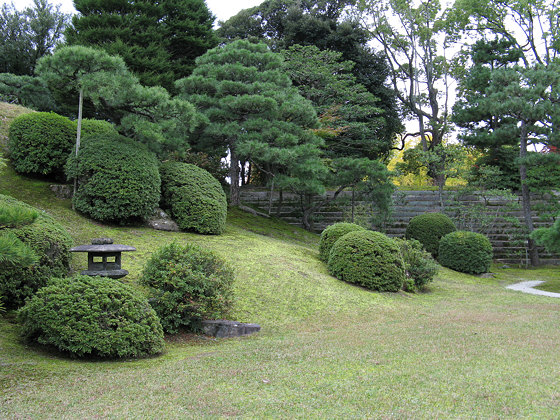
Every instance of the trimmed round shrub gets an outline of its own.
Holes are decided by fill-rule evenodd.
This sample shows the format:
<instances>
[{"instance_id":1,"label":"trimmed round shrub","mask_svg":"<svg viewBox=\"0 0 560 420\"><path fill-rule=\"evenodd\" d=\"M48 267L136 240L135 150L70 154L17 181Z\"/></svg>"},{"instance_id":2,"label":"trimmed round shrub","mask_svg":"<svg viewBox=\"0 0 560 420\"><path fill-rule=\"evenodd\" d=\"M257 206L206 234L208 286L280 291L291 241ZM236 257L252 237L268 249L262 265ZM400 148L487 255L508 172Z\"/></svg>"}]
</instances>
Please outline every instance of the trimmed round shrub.
<instances>
[{"instance_id":1,"label":"trimmed round shrub","mask_svg":"<svg viewBox=\"0 0 560 420\"><path fill-rule=\"evenodd\" d=\"M109 123L108 121L91 119L82 119L81 130L81 137L84 138L90 136L108 135L119 134L113 124ZM75 131L77 131L77 121L74 121L75 127Z\"/></svg>"},{"instance_id":2,"label":"trimmed round shrub","mask_svg":"<svg viewBox=\"0 0 560 420\"><path fill-rule=\"evenodd\" d=\"M335 242L341 237L350 232L355 231L361 231L366 229L356 224L352 223L340 222L342 223L336 223L325 228L321 234L319 246L320 259L325 262L329 261L328 260L331 249Z\"/></svg>"},{"instance_id":3,"label":"trimmed round shrub","mask_svg":"<svg viewBox=\"0 0 560 420\"><path fill-rule=\"evenodd\" d=\"M78 189L73 198L74 205L77 210L94 219L101 221L125 223L137 221L152 215L153 211L158 205L160 197L160 179L156 157L141 144L113 133L113 135L106 135L90 136L84 139L79 151L77 168L74 153L69 157L66 167L68 178L78 177Z\"/></svg>"},{"instance_id":4,"label":"trimmed round shrub","mask_svg":"<svg viewBox=\"0 0 560 420\"><path fill-rule=\"evenodd\" d=\"M395 238L394 239L400 248L404 263L406 278L405 283L403 288L407 291L414 292L424 287L427 283L431 282L439 270L439 265L434 260L430 253L426 252L421 243L413 239L408 240Z\"/></svg>"},{"instance_id":5,"label":"trimmed round shrub","mask_svg":"<svg viewBox=\"0 0 560 420\"><path fill-rule=\"evenodd\" d=\"M141 277L141 283L149 287L151 296L150 303L158 315L165 331L169 333L177 333L181 327L191 331L199 331L202 319L217 319L225 316L230 308L232 301L232 287L234 279L233 270L220 258L212 252L190 244L183 246L176 243L170 243L156 251L146 264Z\"/></svg>"},{"instance_id":6,"label":"trimmed round shrub","mask_svg":"<svg viewBox=\"0 0 560 420\"><path fill-rule=\"evenodd\" d=\"M72 278L52 279L47 286L40 289L36 294L18 313L22 336L29 341L35 341L41 344L54 346L59 350L81 357L89 355L106 358L139 357L161 353L164 347L163 331L157 316L145 298L130 286L114 279L98 277L78 276Z\"/></svg>"},{"instance_id":7,"label":"trimmed round shrub","mask_svg":"<svg viewBox=\"0 0 560 420\"><path fill-rule=\"evenodd\" d=\"M161 165L160 171L162 182L162 207L169 209L181 230L190 230L205 234L220 234L224 232L227 215L227 201L226 196L220 184L209 172L194 165L175 161L169 161Z\"/></svg>"},{"instance_id":8,"label":"trimmed round shrub","mask_svg":"<svg viewBox=\"0 0 560 420\"><path fill-rule=\"evenodd\" d=\"M412 218L407 226L405 235L406 239L417 239L423 246L433 257L437 259L439 244L440 239L447 234L456 230L456 228L453 222L447 215L440 213L426 213Z\"/></svg>"},{"instance_id":9,"label":"trimmed round shrub","mask_svg":"<svg viewBox=\"0 0 560 420\"><path fill-rule=\"evenodd\" d=\"M489 271L492 262L493 254L492 246L489 239L485 235L477 233L465 231L456 231L446 235L440 240L439 251L439 261L441 265L459 272L471 274L481 274Z\"/></svg>"},{"instance_id":10,"label":"trimmed round shrub","mask_svg":"<svg viewBox=\"0 0 560 420\"><path fill-rule=\"evenodd\" d=\"M41 175L50 177L60 180L64 178L64 166L75 142L76 136L75 124L69 118L50 112L35 112L18 116L11 123L9 131L9 150L14 169L20 174Z\"/></svg>"},{"instance_id":11,"label":"trimmed round shrub","mask_svg":"<svg viewBox=\"0 0 560 420\"><path fill-rule=\"evenodd\" d=\"M331 250L328 262L328 267L331 274L339 279L365 287L372 290L381 291L396 292L402 287L405 277L404 262L399 248L394 240L379 232L365 230L363 231L354 231L346 234L336 241Z\"/></svg>"},{"instance_id":12,"label":"trimmed round shrub","mask_svg":"<svg viewBox=\"0 0 560 420\"><path fill-rule=\"evenodd\" d=\"M34 209L30 206L11 197L0 195L0 213L17 214L22 214L22 223L5 226L2 230L4 239L16 239L33 252L29 257L23 258L33 263L28 265L6 260L0 261L0 294L3 298L7 309L13 309L19 307L52 277L59 277L64 276L69 272L70 258L70 249L72 245L72 239L63 226L57 222L45 213ZM25 257L26 250L22 249L20 254ZM21 211L17 211L18 207Z\"/></svg>"}]
</instances>

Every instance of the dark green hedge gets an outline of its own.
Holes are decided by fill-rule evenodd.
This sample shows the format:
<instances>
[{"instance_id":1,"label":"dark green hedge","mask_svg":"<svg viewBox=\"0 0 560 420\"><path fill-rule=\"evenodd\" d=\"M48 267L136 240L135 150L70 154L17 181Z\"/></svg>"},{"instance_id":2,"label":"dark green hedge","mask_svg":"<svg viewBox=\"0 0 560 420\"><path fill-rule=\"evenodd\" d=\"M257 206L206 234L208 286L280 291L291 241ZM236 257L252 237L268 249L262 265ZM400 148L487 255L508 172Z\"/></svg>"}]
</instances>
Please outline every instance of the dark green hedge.
<instances>
[{"instance_id":1,"label":"dark green hedge","mask_svg":"<svg viewBox=\"0 0 560 420\"><path fill-rule=\"evenodd\" d=\"M163 331L157 316L144 297L129 286L117 280L107 278L83 276L71 278L52 279L47 286L40 289L36 294L18 313L18 319L21 323L21 334L27 340L53 346L60 350L80 357L89 355L107 358L138 357L160 353L164 349Z\"/></svg>"},{"instance_id":2,"label":"dark green hedge","mask_svg":"<svg viewBox=\"0 0 560 420\"><path fill-rule=\"evenodd\" d=\"M162 182L162 207L170 210L179 227L184 230L190 230L205 234L220 234L224 232L227 215L227 203L226 196L220 184L209 172L194 165L180 162L170 161L161 165L160 171Z\"/></svg>"},{"instance_id":3,"label":"dark green hedge","mask_svg":"<svg viewBox=\"0 0 560 420\"><path fill-rule=\"evenodd\" d=\"M232 289L234 278L234 274L231 268L220 258L210 251L189 244L182 246L175 243L171 243L157 250L146 264L141 277L141 283L149 287L151 296L150 303L160 318L165 331L169 333L176 333L181 327L195 332L200 329L200 321L204 319L217 319L224 316L230 308L232 301Z\"/></svg>"},{"instance_id":4,"label":"dark green hedge","mask_svg":"<svg viewBox=\"0 0 560 420\"><path fill-rule=\"evenodd\" d=\"M319 246L320 259L325 262L328 262L329 255L332 247L339 238L352 231L356 231L365 230L365 228L353 223L348 223L342 222L340 223L336 223L325 228L321 234Z\"/></svg>"},{"instance_id":5,"label":"dark green hedge","mask_svg":"<svg viewBox=\"0 0 560 420\"><path fill-rule=\"evenodd\" d=\"M116 134L110 135L103 134L86 137L79 151L77 170L74 154L69 157L66 168L69 179L78 176L78 189L73 201L76 209L94 219L102 221L125 223L136 221L150 216L158 205L160 197L160 178L158 170L158 163L154 155L146 149L143 145Z\"/></svg>"},{"instance_id":6,"label":"dark green hedge","mask_svg":"<svg viewBox=\"0 0 560 420\"><path fill-rule=\"evenodd\" d=\"M38 112L20 115L12 121L9 131L9 151L14 169L20 174L41 175L60 180L64 179L64 166L75 142L76 136L75 124L69 119L54 113Z\"/></svg>"},{"instance_id":7,"label":"dark green hedge","mask_svg":"<svg viewBox=\"0 0 560 420\"><path fill-rule=\"evenodd\" d=\"M412 218L407 226L405 235L406 239L417 239L434 258L437 258L440 239L447 234L456 230L456 228L453 222L447 215L440 213L426 213Z\"/></svg>"},{"instance_id":8,"label":"dark green hedge","mask_svg":"<svg viewBox=\"0 0 560 420\"><path fill-rule=\"evenodd\" d=\"M434 260L430 253L424 250L422 245L419 241L412 239L408 240L402 239L394 239L399 246L402 254L406 273L405 290L410 292L414 292L422 288L427 284L432 281L439 270L439 266Z\"/></svg>"},{"instance_id":9,"label":"dark green hedge","mask_svg":"<svg viewBox=\"0 0 560 420\"><path fill-rule=\"evenodd\" d=\"M404 262L399 248L394 240L379 232L366 230L362 231L354 231L346 234L336 241L331 250L328 262L328 267L331 274L341 280L360 285L372 290L395 292L401 288L405 279Z\"/></svg>"},{"instance_id":10,"label":"dark green hedge","mask_svg":"<svg viewBox=\"0 0 560 420\"><path fill-rule=\"evenodd\" d=\"M72 238L60 224L43 212L35 210L39 215L30 223L22 224L11 227L4 227L0 232L17 238L27 247L31 249L37 258L37 262L27 267L7 262L0 262L0 295L4 300L5 305L9 310L23 305L26 298L30 297L52 277L64 276L69 272L70 258L69 250L72 245ZM32 213L34 209L30 206L11 197L0 195L0 208L7 209L12 209L20 207Z\"/></svg>"},{"instance_id":11,"label":"dark green hedge","mask_svg":"<svg viewBox=\"0 0 560 420\"><path fill-rule=\"evenodd\" d=\"M489 271L492 262L493 254L492 246L489 239L484 235L477 233L465 231L455 231L444 236L440 241L438 259L441 265L463 273L474 274L481 274Z\"/></svg>"}]
</instances>

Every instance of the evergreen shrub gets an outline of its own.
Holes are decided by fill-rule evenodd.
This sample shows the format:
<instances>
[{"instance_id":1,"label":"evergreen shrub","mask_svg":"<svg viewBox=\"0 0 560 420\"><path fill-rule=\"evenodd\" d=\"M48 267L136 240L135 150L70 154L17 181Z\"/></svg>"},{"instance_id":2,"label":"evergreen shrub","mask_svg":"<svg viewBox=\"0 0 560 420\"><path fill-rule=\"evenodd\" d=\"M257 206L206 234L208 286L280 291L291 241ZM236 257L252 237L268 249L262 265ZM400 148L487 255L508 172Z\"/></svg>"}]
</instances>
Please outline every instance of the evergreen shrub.
<instances>
[{"instance_id":1,"label":"evergreen shrub","mask_svg":"<svg viewBox=\"0 0 560 420\"><path fill-rule=\"evenodd\" d=\"M471 274L481 274L489 271L493 256L492 246L489 239L484 235L477 233L465 231L455 231L446 235L441 239L439 247L439 261L441 265L460 272Z\"/></svg>"},{"instance_id":2,"label":"evergreen shrub","mask_svg":"<svg viewBox=\"0 0 560 420\"><path fill-rule=\"evenodd\" d=\"M227 201L226 196L220 184L209 172L194 165L175 161L169 161L161 165L160 170L162 182L162 207L170 210L179 227L184 230L190 230L205 234L220 234L224 232L227 215Z\"/></svg>"},{"instance_id":3,"label":"evergreen shrub","mask_svg":"<svg viewBox=\"0 0 560 420\"><path fill-rule=\"evenodd\" d=\"M116 129L113 124L109 123L108 121L92 119L82 119L81 128L81 137L83 138L91 136L110 135L116 134L118 133ZM77 131L77 121L74 121L75 127L76 125L75 131Z\"/></svg>"},{"instance_id":4,"label":"evergreen shrub","mask_svg":"<svg viewBox=\"0 0 560 420\"><path fill-rule=\"evenodd\" d=\"M404 263L406 276L406 280L404 285L404 289L410 292L414 292L424 287L427 283L431 282L439 270L439 266L429 252L425 251L421 243L413 239L408 240L402 239L395 239L400 248Z\"/></svg>"},{"instance_id":5,"label":"evergreen shrub","mask_svg":"<svg viewBox=\"0 0 560 420\"><path fill-rule=\"evenodd\" d=\"M9 150L14 169L20 174L41 175L60 180L64 178L64 165L75 142L76 134L75 124L69 118L50 112L34 112L20 115L12 121L9 131Z\"/></svg>"},{"instance_id":6,"label":"evergreen shrub","mask_svg":"<svg viewBox=\"0 0 560 420\"><path fill-rule=\"evenodd\" d=\"M447 215L440 213L425 213L412 218L407 226L405 235L406 239L417 239L423 246L433 257L437 259L439 244L440 239L447 234L456 230L456 228L453 222Z\"/></svg>"},{"instance_id":7,"label":"evergreen shrub","mask_svg":"<svg viewBox=\"0 0 560 420\"><path fill-rule=\"evenodd\" d=\"M325 228L321 234L319 246L320 259L325 262L328 262L330 252L332 247L336 241L347 233L354 231L360 231L365 230L365 228L356 224L352 223L340 222L341 223L336 223Z\"/></svg>"},{"instance_id":8,"label":"evergreen shrub","mask_svg":"<svg viewBox=\"0 0 560 420\"><path fill-rule=\"evenodd\" d=\"M17 214L16 208L20 208L19 214L27 215L32 217L25 219L29 223L18 223L9 228L5 225L0 228L3 243L8 248L16 251L15 258L0 260L0 294L3 298L7 309L13 309L22 306L27 298L31 297L38 289L46 284L49 278L64 276L68 273L70 262L70 249L72 245L72 239L65 229L57 222L45 213L38 211L30 206L11 197L0 195L0 209L8 209L6 213ZM36 213L36 217L32 216Z\"/></svg>"},{"instance_id":9,"label":"evergreen shrub","mask_svg":"<svg viewBox=\"0 0 560 420\"><path fill-rule=\"evenodd\" d=\"M177 333L181 327L193 331L199 331L201 319L217 319L224 316L232 305L232 287L234 279L234 274L231 268L220 258L211 252L190 244L183 246L176 243L171 243L162 247L155 252L145 266L140 281L150 289L150 303L158 315L165 331L169 333Z\"/></svg>"},{"instance_id":10,"label":"evergreen shrub","mask_svg":"<svg viewBox=\"0 0 560 420\"><path fill-rule=\"evenodd\" d=\"M22 335L26 340L56 347L59 350L81 357L89 355L106 358L139 357L160 353L164 349L163 331L157 316L145 298L130 286L114 279L98 277L77 276L73 278L56 278L51 280L48 285L40 289L36 294L18 313Z\"/></svg>"},{"instance_id":11,"label":"evergreen shrub","mask_svg":"<svg viewBox=\"0 0 560 420\"><path fill-rule=\"evenodd\" d=\"M116 134L103 134L86 137L79 151L77 168L74 153L69 157L66 169L69 178L78 177L78 189L72 200L76 209L94 219L102 221L125 223L136 221L150 216L158 205L160 197L160 179L156 157L141 144Z\"/></svg>"},{"instance_id":12,"label":"evergreen shrub","mask_svg":"<svg viewBox=\"0 0 560 420\"><path fill-rule=\"evenodd\" d=\"M328 262L328 267L331 274L339 279L365 287L372 290L395 292L401 288L405 279L405 272L403 259L399 247L395 241L381 233L367 230L349 232L336 241L331 250Z\"/></svg>"}]
</instances>

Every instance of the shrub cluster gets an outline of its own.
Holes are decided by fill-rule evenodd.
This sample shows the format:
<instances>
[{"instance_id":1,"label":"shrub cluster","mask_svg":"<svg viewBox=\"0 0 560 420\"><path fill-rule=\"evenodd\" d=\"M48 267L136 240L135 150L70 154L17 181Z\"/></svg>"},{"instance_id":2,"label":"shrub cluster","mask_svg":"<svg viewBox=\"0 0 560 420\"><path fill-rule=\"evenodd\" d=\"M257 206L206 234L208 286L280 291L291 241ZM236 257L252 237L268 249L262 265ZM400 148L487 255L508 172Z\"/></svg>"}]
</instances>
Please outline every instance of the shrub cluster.
<instances>
[{"instance_id":1,"label":"shrub cluster","mask_svg":"<svg viewBox=\"0 0 560 420\"><path fill-rule=\"evenodd\" d=\"M64 165L75 141L76 133L75 125L70 119L53 113L38 112L20 115L12 121L9 131L9 150L14 169L21 174L42 175L58 179L63 179L64 171Z\"/></svg>"},{"instance_id":2,"label":"shrub cluster","mask_svg":"<svg viewBox=\"0 0 560 420\"><path fill-rule=\"evenodd\" d=\"M411 292L417 291L433 280L439 269L439 266L428 252L424 250L422 244L416 240L394 239L400 248L404 263L406 275L404 290Z\"/></svg>"},{"instance_id":3,"label":"shrub cluster","mask_svg":"<svg viewBox=\"0 0 560 420\"><path fill-rule=\"evenodd\" d=\"M110 123L108 121L91 119L82 119L81 126L81 137L84 138L91 136L110 135L118 134L116 128ZM77 129L77 121L74 121L75 127L76 125L75 132Z\"/></svg>"},{"instance_id":4,"label":"shrub cluster","mask_svg":"<svg viewBox=\"0 0 560 420\"><path fill-rule=\"evenodd\" d=\"M339 279L365 287L371 290L397 292L402 286L405 279L405 272L403 259L399 248L395 241L381 233L367 230L349 232L336 241L331 250L328 265L330 273Z\"/></svg>"},{"instance_id":5,"label":"shrub cluster","mask_svg":"<svg viewBox=\"0 0 560 420\"><path fill-rule=\"evenodd\" d=\"M354 223L339 222L341 223L336 223L325 228L321 234L319 246L320 259L325 262L328 262L330 252L332 247L337 240L346 234L353 231L362 231L366 229Z\"/></svg>"},{"instance_id":6,"label":"shrub cluster","mask_svg":"<svg viewBox=\"0 0 560 420\"><path fill-rule=\"evenodd\" d=\"M222 317L226 314L231 305L233 280L234 276L232 269L220 258L211 252L189 244L182 246L176 243L171 243L157 250L146 264L141 277L141 283L149 287L151 296L150 303L158 315L165 331L169 333L176 333L182 327L192 331L198 331L202 319L214 319Z\"/></svg>"},{"instance_id":7,"label":"shrub cluster","mask_svg":"<svg viewBox=\"0 0 560 420\"><path fill-rule=\"evenodd\" d=\"M108 358L145 356L160 353L164 346L162 327L155 313L146 300L129 286L109 278L82 276L71 278L52 279L47 286L40 289L36 294L18 313L22 335L27 340L53 346L60 350L80 357L88 355Z\"/></svg>"},{"instance_id":8,"label":"shrub cluster","mask_svg":"<svg viewBox=\"0 0 560 420\"><path fill-rule=\"evenodd\" d=\"M160 171L162 182L162 207L170 210L179 227L184 230L190 230L205 234L220 234L224 232L227 215L227 202L225 194L220 184L209 172L194 165L180 162L168 161L161 166Z\"/></svg>"},{"instance_id":9,"label":"shrub cluster","mask_svg":"<svg viewBox=\"0 0 560 420\"><path fill-rule=\"evenodd\" d=\"M4 241L20 241L23 247L19 253L23 260L18 261L0 261L0 293L8 310L22 306L26 298L30 297L52 277L64 276L69 272L70 255L69 250L72 245L72 238L61 225L45 213L37 211L30 206L11 197L0 195L0 208L4 209L3 214L20 214L23 220L29 223L17 223L10 225L5 225L1 230ZM33 264L27 266L26 261ZM29 252L28 258L24 256ZM27 247L30 251L26 251Z\"/></svg>"},{"instance_id":10,"label":"shrub cluster","mask_svg":"<svg viewBox=\"0 0 560 420\"><path fill-rule=\"evenodd\" d=\"M456 228L453 222L447 215L440 213L426 213L412 218L407 226L405 235L406 239L417 239L423 246L433 257L437 259L440 239L447 234L456 230Z\"/></svg>"},{"instance_id":11,"label":"shrub cluster","mask_svg":"<svg viewBox=\"0 0 560 420\"><path fill-rule=\"evenodd\" d=\"M77 210L96 220L125 223L148 217L158 205L160 197L160 179L157 160L143 145L116 134L102 134L85 137L79 151L77 166L74 154L69 157L66 167L68 178L78 177L78 189L73 198L73 202Z\"/></svg>"},{"instance_id":12,"label":"shrub cluster","mask_svg":"<svg viewBox=\"0 0 560 420\"><path fill-rule=\"evenodd\" d=\"M484 235L477 233L465 231L455 231L446 235L441 239L439 247L439 262L444 266L460 272L471 274L481 274L489 271L493 256L492 246L488 238Z\"/></svg>"}]
</instances>

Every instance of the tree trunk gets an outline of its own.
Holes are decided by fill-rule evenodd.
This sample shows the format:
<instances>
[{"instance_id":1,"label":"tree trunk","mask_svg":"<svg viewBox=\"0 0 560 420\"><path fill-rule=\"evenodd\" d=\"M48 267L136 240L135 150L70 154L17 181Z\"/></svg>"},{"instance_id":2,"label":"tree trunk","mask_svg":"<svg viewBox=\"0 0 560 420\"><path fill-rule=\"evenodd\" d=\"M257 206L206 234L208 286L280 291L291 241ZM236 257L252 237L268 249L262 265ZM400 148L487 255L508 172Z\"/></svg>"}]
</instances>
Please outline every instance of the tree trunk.
<instances>
[{"instance_id":1,"label":"tree trunk","mask_svg":"<svg viewBox=\"0 0 560 420\"><path fill-rule=\"evenodd\" d=\"M82 114L83 104L83 88L81 88L79 92L79 106L78 113L77 132L75 149L76 165L76 174L74 178L73 191L73 198L76 194L77 190L78 177L77 175L78 163L78 154L80 145L81 133ZM72 209L75 210L74 200L72 200Z\"/></svg>"},{"instance_id":2,"label":"tree trunk","mask_svg":"<svg viewBox=\"0 0 560 420\"><path fill-rule=\"evenodd\" d=\"M519 156L521 161L519 169L521 183L522 201L523 215L529 236L534 229L531 212L530 191L526 182L527 176L527 169L523 160L527 155L527 131L524 121L521 126L520 143L520 152ZM539 265L539 257L535 242L529 238L527 243L530 263L533 267Z\"/></svg>"},{"instance_id":3,"label":"tree trunk","mask_svg":"<svg viewBox=\"0 0 560 420\"><path fill-rule=\"evenodd\" d=\"M240 173L239 160L235 151L232 146L230 149L230 167L229 171L230 183L230 205L238 207L240 204L240 192L239 181Z\"/></svg>"}]
</instances>

